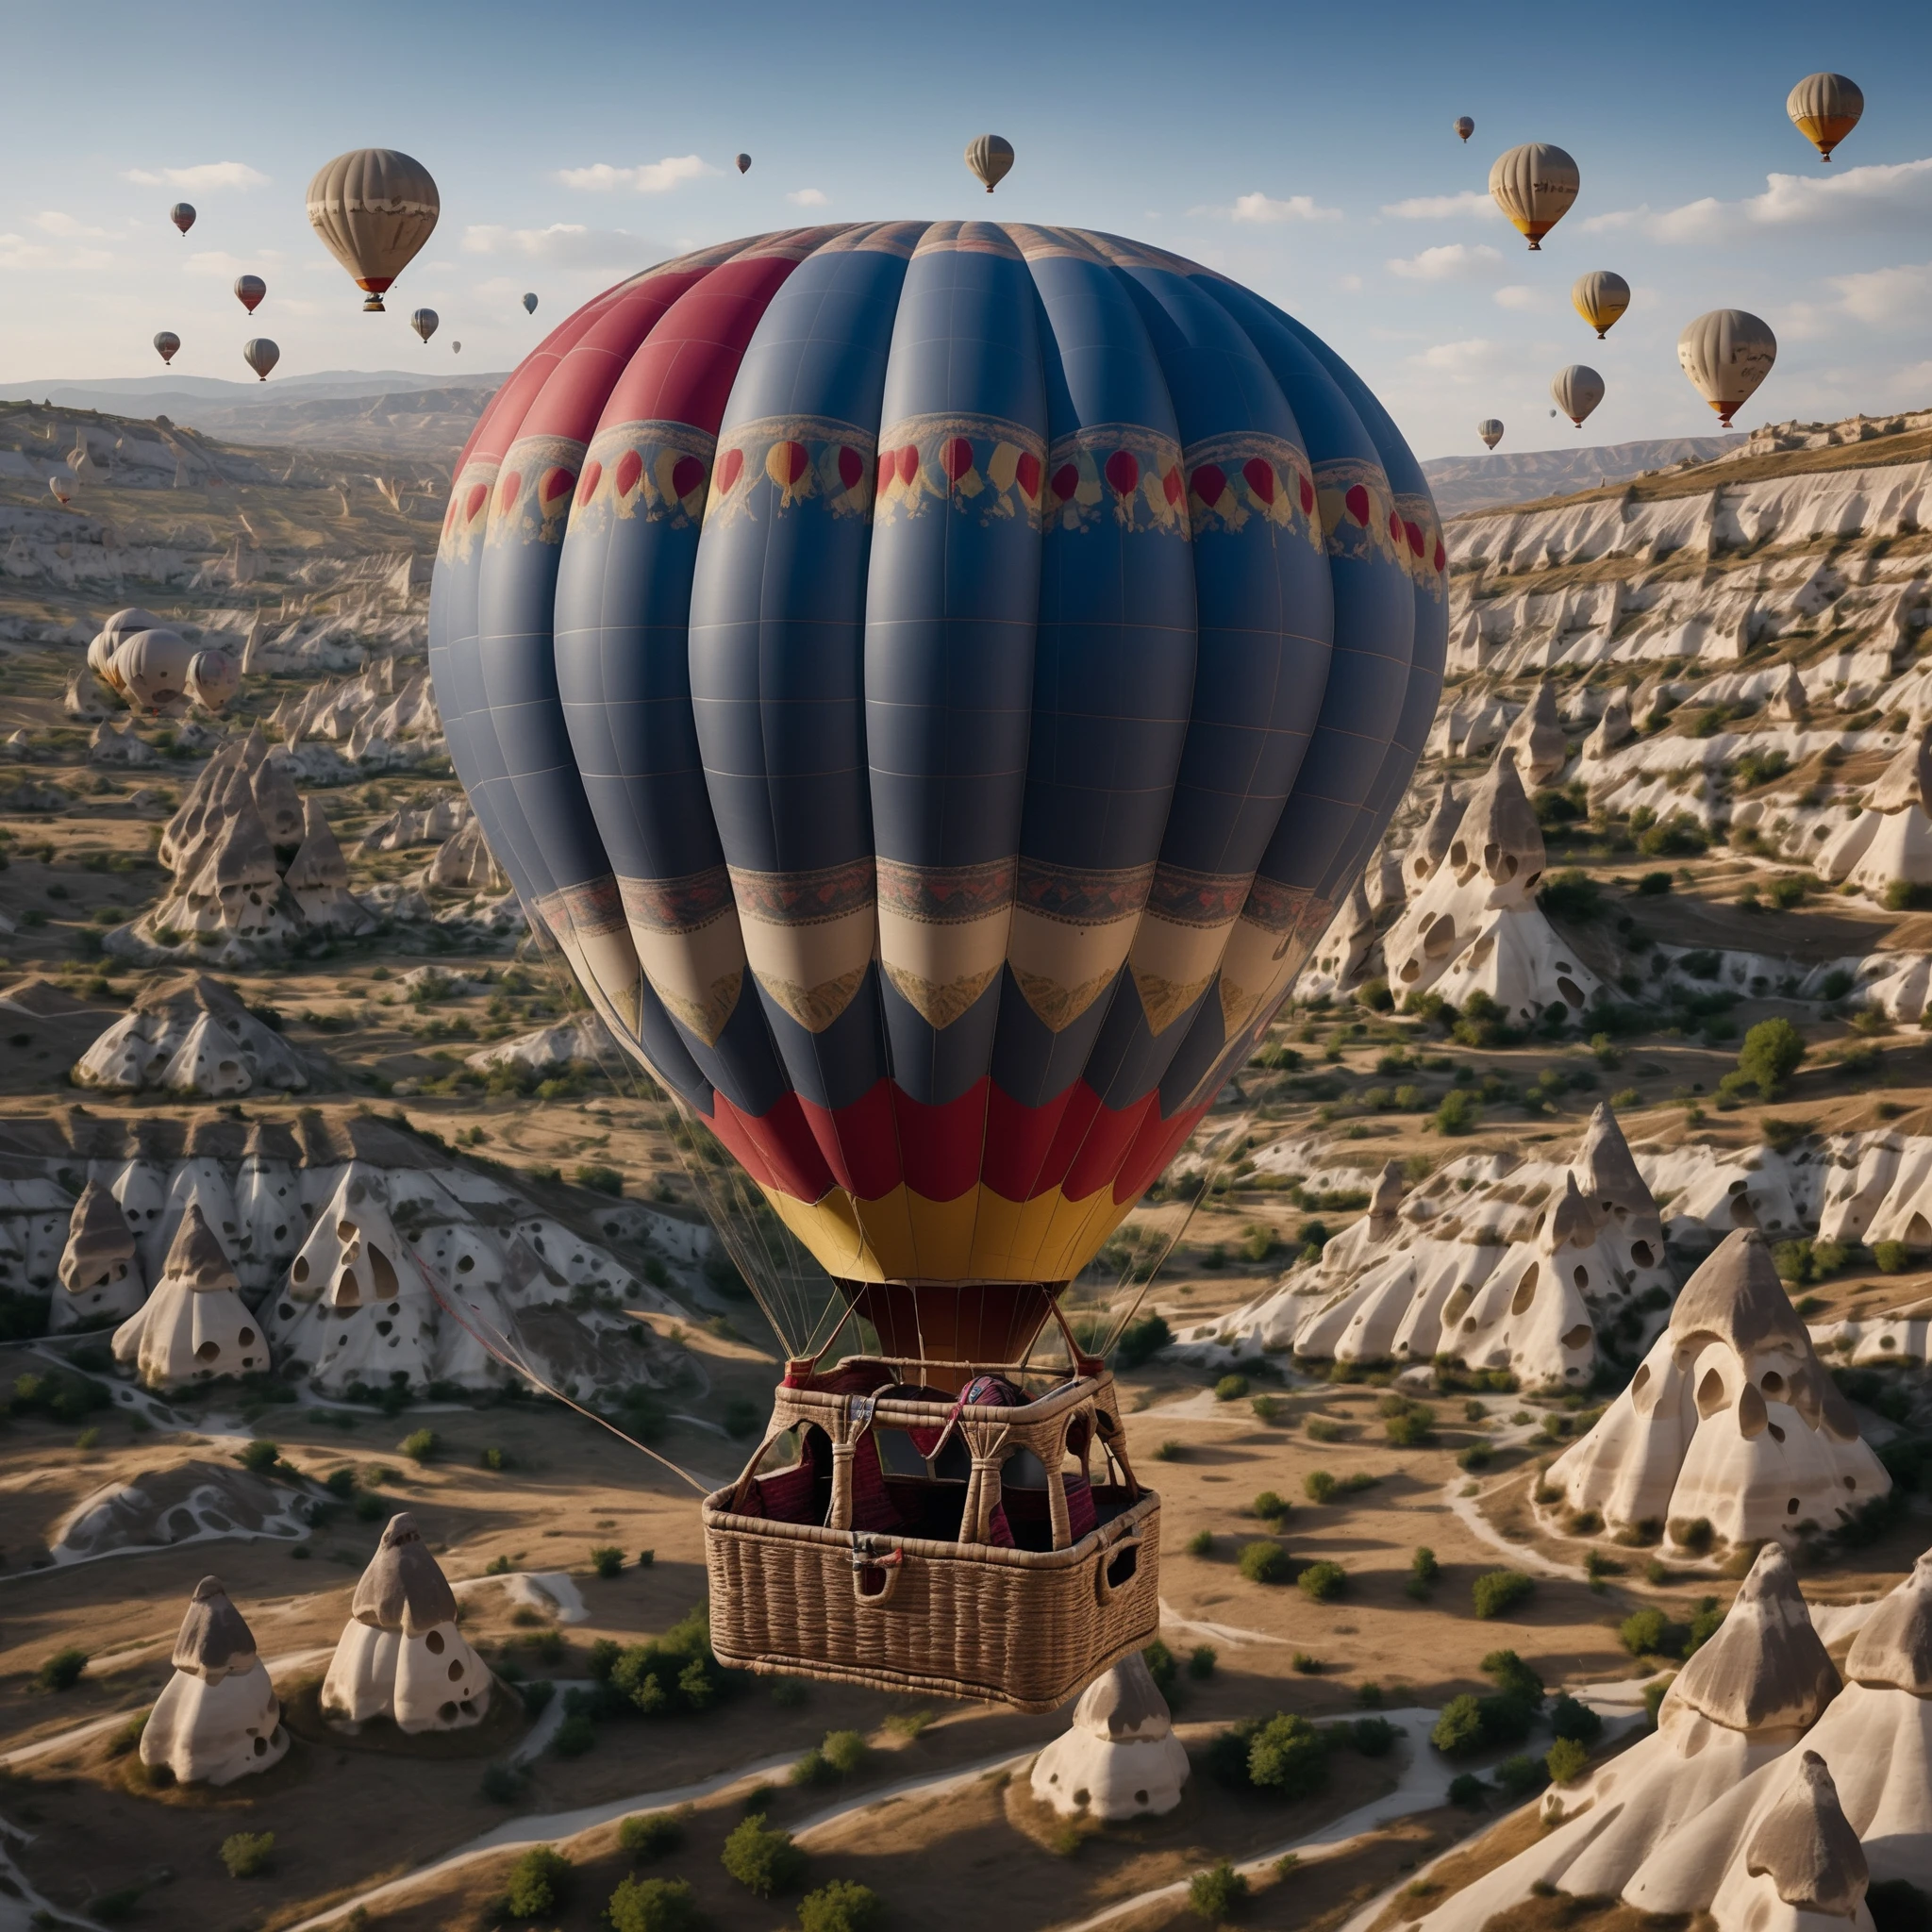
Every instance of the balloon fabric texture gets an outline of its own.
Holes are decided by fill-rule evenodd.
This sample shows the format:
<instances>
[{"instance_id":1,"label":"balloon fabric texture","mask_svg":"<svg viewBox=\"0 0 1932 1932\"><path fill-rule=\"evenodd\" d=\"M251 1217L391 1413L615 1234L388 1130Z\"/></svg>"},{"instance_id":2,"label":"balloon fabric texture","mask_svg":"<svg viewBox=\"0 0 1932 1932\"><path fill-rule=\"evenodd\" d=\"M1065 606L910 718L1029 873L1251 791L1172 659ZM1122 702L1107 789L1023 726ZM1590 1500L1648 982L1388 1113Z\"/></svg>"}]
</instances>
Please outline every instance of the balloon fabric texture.
<instances>
[{"instance_id":1,"label":"balloon fabric texture","mask_svg":"<svg viewBox=\"0 0 1932 1932\"><path fill-rule=\"evenodd\" d=\"M493 852L615 1035L719 1140L884 1340L991 1363L1020 1359L1060 1289L1097 1251L1248 1057L1400 801L1434 713L1446 645L1446 557L1426 483L1386 412L1341 359L1288 315L1232 281L1158 249L1070 228L906 221L786 231L691 253L626 280L564 321L497 392L458 463L432 585L429 657L453 758ZM935 1329L938 1298L966 1283L983 1287L979 1315Z\"/></svg>"}]
</instances>

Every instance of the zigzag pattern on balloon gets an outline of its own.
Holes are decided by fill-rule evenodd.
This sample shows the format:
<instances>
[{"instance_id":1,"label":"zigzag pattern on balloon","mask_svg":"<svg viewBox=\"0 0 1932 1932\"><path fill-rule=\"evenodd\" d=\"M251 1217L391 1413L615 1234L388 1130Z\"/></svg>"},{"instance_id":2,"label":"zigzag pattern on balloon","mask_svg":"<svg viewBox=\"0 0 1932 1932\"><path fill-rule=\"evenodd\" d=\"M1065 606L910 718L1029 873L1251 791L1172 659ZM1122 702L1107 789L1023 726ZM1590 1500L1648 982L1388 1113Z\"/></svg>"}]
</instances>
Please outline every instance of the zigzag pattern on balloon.
<instances>
[{"instance_id":1,"label":"zigzag pattern on balloon","mask_svg":"<svg viewBox=\"0 0 1932 1932\"><path fill-rule=\"evenodd\" d=\"M1031 225L895 222L798 230L698 251L623 282L564 322L503 386L458 461L432 589L430 656L451 752L492 851L616 1034L721 1140L827 1270L843 1280L1056 1283L1075 1274L1171 1158L1267 1024L1406 790L1441 685L1447 561L1427 485L1385 411L1341 359L1284 312L1218 274L1131 241Z\"/></svg>"}]
</instances>

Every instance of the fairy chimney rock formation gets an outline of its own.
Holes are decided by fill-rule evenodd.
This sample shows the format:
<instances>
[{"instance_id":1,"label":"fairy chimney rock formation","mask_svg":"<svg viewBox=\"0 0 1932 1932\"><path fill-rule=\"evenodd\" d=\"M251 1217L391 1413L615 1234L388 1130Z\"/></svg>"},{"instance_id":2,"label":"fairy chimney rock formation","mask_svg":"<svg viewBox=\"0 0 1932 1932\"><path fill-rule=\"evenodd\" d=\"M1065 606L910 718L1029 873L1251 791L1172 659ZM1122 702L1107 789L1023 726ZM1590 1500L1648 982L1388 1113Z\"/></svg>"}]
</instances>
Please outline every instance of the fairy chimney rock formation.
<instances>
[{"instance_id":1,"label":"fairy chimney rock formation","mask_svg":"<svg viewBox=\"0 0 1932 1932\"><path fill-rule=\"evenodd\" d=\"M1585 741L1582 754L1587 760L1599 759L1629 741L1636 733L1631 715L1635 693L1626 686L1611 693L1595 726Z\"/></svg>"},{"instance_id":2,"label":"fairy chimney rock formation","mask_svg":"<svg viewBox=\"0 0 1932 1932\"><path fill-rule=\"evenodd\" d=\"M1803 724L1807 717L1809 699L1795 665L1787 664L1783 678L1770 695L1767 705L1767 714L1775 721L1792 724Z\"/></svg>"},{"instance_id":3,"label":"fairy chimney rock formation","mask_svg":"<svg viewBox=\"0 0 1932 1932\"><path fill-rule=\"evenodd\" d=\"M1932 880L1932 724L1925 724L1916 740L1907 742L1863 796L1864 809L1825 841L1815 860L1818 874L1835 883L1844 882L1877 898L1896 880L1919 885Z\"/></svg>"},{"instance_id":4,"label":"fairy chimney rock formation","mask_svg":"<svg viewBox=\"0 0 1932 1932\"><path fill-rule=\"evenodd\" d=\"M49 1318L50 1332L112 1320L118 1324L140 1308L145 1292L135 1240L123 1209L107 1185L90 1178L75 1207L58 1272L62 1292L54 1296Z\"/></svg>"},{"instance_id":5,"label":"fairy chimney rock formation","mask_svg":"<svg viewBox=\"0 0 1932 1932\"><path fill-rule=\"evenodd\" d=\"M1444 777L1435 802L1408 851L1406 861L1408 885L1411 892L1431 878L1446 858L1465 808L1457 801L1452 782Z\"/></svg>"},{"instance_id":6,"label":"fairy chimney rock formation","mask_svg":"<svg viewBox=\"0 0 1932 1932\"><path fill-rule=\"evenodd\" d=\"M134 1366L142 1383L158 1390L227 1375L267 1371L271 1364L268 1345L239 1292L239 1279L220 1241L208 1226L198 1203L191 1202L181 1220L157 1284L145 1304L116 1329L111 1348L117 1360Z\"/></svg>"},{"instance_id":7,"label":"fairy chimney rock formation","mask_svg":"<svg viewBox=\"0 0 1932 1932\"><path fill-rule=\"evenodd\" d=\"M352 1615L335 1652L322 1691L322 1709L332 1719L358 1724L378 1718L388 1718L407 1732L458 1729L480 1722L487 1710L491 1682L489 1672L458 1629L456 1600L447 1581L408 1513L392 1517L352 1598Z\"/></svg>"},{"instance_id":8,"label":"fairy chimney rock formation","mask_svg":"<svg viewBox=\"0 0 1932 1932\"><path fill-rule=\"evenodd\" d=\"M1730 1729L1758 1733L1783 1729L1795 1737L1815 1723L1840 1689L1840 1677L1812 1624L1790 1559L1779 1544L1771 1541L1759 1553L1717 1634L1693 1654L1673 1681L1664 1702L1695 1711Z\"/></svg>"},{"instance_id":9,"label":"fairy chimney rock formation","mask_svg":"<svg viewBox=\"0 0 1932 1932\"><path fill-rule=\"evenodd\" d=\"M1553 685L1546 680L1540 682L1531 698L1512 723L1503 741L1503 750L1513 753L1523 776L1533 789L1546 785L1559 773L1569 755Z\"/></svg>"},{"instance_id":10,"label":"fairy chimney rock formation","mask_svg":"<svg viewBox=\"0 0 1932 1932\"><path fill-rule=\"evenodd\" d=\"M1186 1750L1173 1734L1170 1711L1142 1656L1137 1650L1090 1685L1076 1703L1069 1730L1041 1752L1031 1773L1033 1795L1063 1813L1108 1820L1162 1814L1176 1807L1190 1769Z\"/></svg>"},{"instance_id":11,"label":"fairy chimney rock formation","mask_svg":"<svg viewBox=\"0 0 1932 1932\"><path fill-rule=\"evenodd\" d=\"M150 1769L168 1768L178 1782L221 1785L271 1767L286 1754L290 1740L280 1722L280 1705L249 1627L218 1577L207 1576L196 1586L173 1652L174 1671L141 1734L140 1757Z\"/></svg>"}]
</instances>

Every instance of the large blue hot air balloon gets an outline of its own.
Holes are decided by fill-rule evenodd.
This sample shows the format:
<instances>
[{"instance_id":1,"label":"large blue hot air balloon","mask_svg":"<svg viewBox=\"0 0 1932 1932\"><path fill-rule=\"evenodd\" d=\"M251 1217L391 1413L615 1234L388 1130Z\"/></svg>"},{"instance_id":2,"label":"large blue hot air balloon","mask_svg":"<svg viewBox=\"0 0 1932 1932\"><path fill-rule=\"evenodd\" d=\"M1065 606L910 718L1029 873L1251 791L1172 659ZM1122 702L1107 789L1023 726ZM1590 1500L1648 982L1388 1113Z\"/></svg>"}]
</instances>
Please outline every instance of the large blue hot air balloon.
<instances>
[{"instance_id":1,"label":"large blue hot air balloon","mask_svg":"<svg viewBox=\"0 0 1932 1932\"><path fill-rule=\"evenodd\" d=\"M1422 473L1385 412L1341 359L1286 313L1222 275L1132 241L1018 224L893 222L789 231L706 249L638 275L572 315L505 383L460 458L435 573L429 653L452 756L494 853L617 1037L710 1126L884 1341L957 1360L1018 1361L1063 1289L1159 1173L1269 1022L1404 793L1438 697L1446 637L1445 552Z\"/></svg>"}]
</instances>

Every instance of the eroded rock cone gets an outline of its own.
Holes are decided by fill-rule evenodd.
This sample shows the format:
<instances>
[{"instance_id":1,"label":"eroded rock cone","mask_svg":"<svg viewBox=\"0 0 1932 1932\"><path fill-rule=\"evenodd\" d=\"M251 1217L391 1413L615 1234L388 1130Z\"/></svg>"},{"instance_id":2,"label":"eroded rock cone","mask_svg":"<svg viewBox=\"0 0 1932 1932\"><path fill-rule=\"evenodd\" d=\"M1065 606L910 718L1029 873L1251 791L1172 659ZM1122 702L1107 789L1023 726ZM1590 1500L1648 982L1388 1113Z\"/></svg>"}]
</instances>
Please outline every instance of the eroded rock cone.
<instances>
[{"instance_id":1,"label":"eroded rock cone","mask_svg":"<svg viewBox=\"0 0 1932 1932\"><path fill-rule=\"evenodd\" d=\"M51 1332L125 1319L141 1307L145 1292L135 1239L120 1205L107 1186L92 1178L85 1186L71 1216L68 1237L58 1269L62 1292L54 1296L48 1320Z\"/></svg>"},{"instance_id":2,"label":"eroded rock cone","mask_svg":"<svg viewBox=\"0 0 1932 1932\"><path fill-rule=\"evenodd\" d=\"M1190 1769L1186 1750L1173 1735L1170 1711L1141 1652L1134 1652L1088 1687L1075 1704L1070 1729L1041 1752L1030 1774L1033 1794L1061 1813L1112 1819L1162 1814L1177 1806Z\"/></svg>"},{"instance_id":3,"label":"eroded rock cone","mask_svg":"<svg viewBox=\"0 0 1932 1932\"><path fill-rule=\"evenodd\" d=\"M271 1767L286 1754L290 1740L280 1723L280 1705L248 1625L218 1577L207 1576L196 1586L173 1652L174 1672L141 1734L140 1756L149 1768L167 1767L178 1782L221 1785Z\"/></svg>"},{"instance_id":4,"label":"eroded rock cone","mask_svg":"<svg viewBox=\"0 0 1932 1932\"><path fill-rule=\"evenodd\" d=\"M198 1204L191 1203L174 1238L159 1278L146 1303L115 1331L112 1346L116 1359L134 1366L142 1383L158 1390L226 1375L267 1371L271 1364L268 1345L240 1294L238 1277L221 1243L208 1224Z\"/></svg>"}]
</instances>

